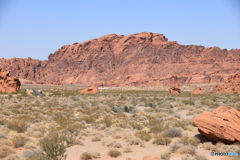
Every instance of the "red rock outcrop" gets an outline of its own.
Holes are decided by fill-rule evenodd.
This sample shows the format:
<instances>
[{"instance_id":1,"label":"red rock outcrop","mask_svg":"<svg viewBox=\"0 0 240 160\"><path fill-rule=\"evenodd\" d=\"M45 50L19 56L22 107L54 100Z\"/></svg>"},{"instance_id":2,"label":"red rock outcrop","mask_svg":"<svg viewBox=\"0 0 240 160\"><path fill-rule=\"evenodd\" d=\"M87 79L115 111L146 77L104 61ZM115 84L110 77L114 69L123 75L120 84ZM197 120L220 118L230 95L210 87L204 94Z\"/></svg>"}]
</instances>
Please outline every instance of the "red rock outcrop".
<instances>
[{"instance_id":1,"label":"red rock outcrop","mask_svg":"<svg viewBox=\"0 0 240 160\"><path fill-rule=\"evenodd\" d=\"M203 94L203 92L201 88L199 87L195 88L192 92L192 94Z\"/></svg>"},{"instance_id":2,"label":"red rock outcrop","mask_svg":"<svg viewBox=\"0 0 240 160\"><path fill-rule=\"evenodd\" d=\"M8 93L17 92L20 88L21 84L18 78L14 77L9 77L9 75L10 71L1 71L0 69L0 92L4 92Z\"/></svg>"},{"instance_id":3,"label":"red rock outcrop","mask_svg":"<svg viewBox=\"0 0 240 160\"><path fill-rule=\"evenodd\" d=\"M172 94L180 94L181 92L180 85L179 84L175 84L173 87L169 88L169 93Z\"/></svg>"},{"instance_id":4,"label":"red rock outcrop","mask_svg":"<svg viewBox=\"0 0 240 160\"><path fill-rule=\"evenodd\" d=\"M84 93L97 93L101 91L97 88L99 87L90 87L85 89L84 89L79 92Z\"/></svg>"},{"instance_id":5,"label":"red rock outcrop","mask_svg":"<svg viewBox=\"0 0 240 160\"><path fill-rule=\"evenodd\" d=\"M219 141L225 143L231 143L235 141L240 141L240 112L235 109L235 108L224 106L223 106L216 109L212 112L211 113L207 112L204 112L200 114L192 120L193 125L194 125L199 128L200 133L210 139L210 140L218 142Z\"/></svg>"},{"instance_id":6,"label":"red rock outcrop","mask_svg":"<svg viewBox=\"0 0 240 160\"><path fill-rule=\"evenodd\" d=\"M154 33L144 32L127 36L112 34L108 35L81 43L75 43L71 45L67 45L63 46L54 53L49 55L48 60L44 61L35 60L30 58L26 59L20 59L16 58L10 59L0 59L0 68L7 70L12 70L11 75L21 78L37 81L63 83L77 83L92 86L156 86L158 85L171 86L178 82L179 84L192 83L224 82L225 78L234 73L240 69L239 60L240 62L240 50L236 49L228 50L215 47L206 48L202 46L190 45L181 45L174 41L169 41L164 35Z\"/></svg>"},{"instance_id":7,"label":"red rock outcrop","mask_svg":"<svg viewBox=\"0 0 240 160\"><path fill-rule=\"evenodd\" d=\"M237 74L229 76L226 83L222 84L219 84L215 86L212 92L217 93L224 93L231 94L238 93L239 95L240 91L240 73L237 73Z\"/></svg>"}]
</instances>

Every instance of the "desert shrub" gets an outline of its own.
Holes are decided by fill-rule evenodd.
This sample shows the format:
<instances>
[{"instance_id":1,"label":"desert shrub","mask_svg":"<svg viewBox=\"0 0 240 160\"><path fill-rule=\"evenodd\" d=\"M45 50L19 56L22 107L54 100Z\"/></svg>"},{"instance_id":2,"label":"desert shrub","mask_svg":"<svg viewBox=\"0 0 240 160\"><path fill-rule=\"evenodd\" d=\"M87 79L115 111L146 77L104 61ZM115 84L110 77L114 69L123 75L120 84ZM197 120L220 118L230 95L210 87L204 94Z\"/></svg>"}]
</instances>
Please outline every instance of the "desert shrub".
<instances>
[{"instance_id":1,"label":"desert shrub","mask_svg":"<svg viewBox=\"0 0 240 160\"><path fill-rule=\"evenodd\" d=\"M189 100L183 100L182 102L186 105L195 105L194 102L195 101Z\"/></svg>"},{"instance_id":2,"label":"desert shrub","mask_svg":"<svg viewBox=\"0 0 240 160\"><path fill-rule=\"evenodd\" d=\"M94 142L101 141L101 137L98 135L97 135L92 138L92 142Z\"/></svg>"},{"instance_id":3,"label":"desert shrub","mask_svg":"<svg viewBox=\"0 0 240 160\"><path fill-rule=\"evenodd\" d=\"M181 160L196 160L194 158L189 156L190 155L186 155L182 157Z\"/></svg>"},{"instance_id":4,"label":"desert shrub","mask_svg":"<svg viewBox=\"0 0 240 160\"><path fill-rule=\"evenodd\" d=\"M17 131L19 133L24 133L27 129L28 126L26 122L22 120L18 119L11 119L13 120L9 120L7 124L8 128L12 130Z\"/></svg>"},{"instance_id":5,"label":"desert shrub","mask_svg":"<svg viewBox=\"0 0 240 160\"><path fill-rule=\"evenodd\" d=\"M169 138L177 137L181 137L182 135L182 130L177 128L170 128L166 130L164 134L166 138L167 137L171 137Z\"/></svg>"},{"instance_id":6,"label":"desert shrub","mask_svg":"<svg viewBox=\"0 0 240 160\"><path fill-rule=\"evenodd\" d=\"M12 144L10 140L8 139L0 139L0 146L4 146L2 145L8 146L12 146Z\"/></svg>"},{"instance_id":7,"label":"desert shrub","mask_svg":"<svg viewBox=\"0 0 240 160\"><path fill-rule=\"evenodd\" d=\"M171 143L171 139L167 137L162 136L164 135L158 134L157 135L156 134L154 138L156 139L154 139L153 144L160 145L167 145Z\"/></svg>"},{"instance_id":8,"label":"desert shrub","mask_svg":"<svg viewBox=\"0 0 240 160\"><path fill-rule=\"evenodd\" d=\"M4 158L13 153L15 152L12 150L7 146L3 145L4 146L0 146L0 158Z\"/></svg>"},{"instance_id":9,"label":"desert shrub","mask_svg":"<svg viewBox=\"0 0 240 160\"><path fill-rule=\"evenodd\" d=\"M181 145L176 143L173 143L170 147L170 151L174 153L180 148L181 148Z\"/></svg>"},{"instance_id":10,"label":"desert shrub","mask_svg":"<svg viewBox=\"0 0 240 160\"><path fill-rule=\"evenodd\" d=\"M34 150L30 151L24 151L23 153L23 157L28 160L43 160L42 153L40 150Z\"/></svg>"},{"instance_id":11,"label":"desert shrub","mask_svg":"<svg viewBox=\"0 0 240 160\"><path fill-rule=\"evenodd\" d=\"M92 158L92 154L88 152L83 152L80 157L81 160L91 160Z\"/></svg>"},{"instance_id":12,"label":"desert shrub","mask_svg":"<svg viewBox=\"0 0 240 160\"><path fill-rule=\"evenodd\" d=\"M131 122L130 124L134 130L135 129L140 130L144 128L145 127L141 124L136 122Z\"/></svg>"},{"instance_id":13,"label":"desert shrub","mask_svg":"<svg viewBox=\"0 0 240 160\"><path fill-rule=\"evenodd\" d=\"M161 158L161 159L165 160L169 160L171 156L172 155L168 152L165 153L160 156Z\"/></svg>"},{"instance_id":14,"label":"desert shrub","mask_svg":"<svg viewBox=\"0 0 240 160\"><path fill-rule=\"evenodd\" d=\"M111 149L108 151L108 155L111 157L115 157L115 158L122 155L122 153L116 149Z\"/></svg>"},{"instance_id":15,"label":"desert shrub","mask_svg":"<svg viewBox=\"0 0 240 160\"><path fill-rule=\"evenodd\" d=\"M183 136L182 138L181 136L180 142L185 145L187 145L198 146L200 142L200 140L198 138L194 137Z\"/></svg>"},{"instance_id":16,"label":"desert shrub","mask_svg":"<svg viewBox=\"0 0 240 160\"><path fill-rule=\"evenodd\" d=\"M113 123L112 121L114 120L109 116L107 116L103 118L103 123L104 123L106 127L110 127Z\"/></svg>"},{"instance_id":17,"label":"desert shrub","mask_svg":"<svg viewBox=\"0 0 240 160\"><path fill-rule=\"evenodd\" d=\"M135 136L139 138L144 141L148 141L147 142L152 138L150 134L146 131L144 130L139 130L141 131L137 131L135 134Z\"/></svg>"},{"instance_id":18,"label":"desert shrub","mask_svg":"<svg viewBox=\"0 0 240 160\"><path fill-rule=\"evenodd\" d=\"M183 146L176 151L181 154L186 154L195 155L196 153L195 147L191 146Z\"/></svg>"},{"instance_id":19,"label":"desert shrub","mask_svg":"<svg viewBox=\"0 0 240 160\"><path fill-rule=\"evenodd\" d=\"M23 147L28 140L29 139L22 135L16 135L12 137L12 143L14 148L16 148Z\"/></svg>"},{"instance_id":20,"label":"desert shrub","mask_svg":"<svg viewBox=\"0 0 240 160\"><path fill-rule=\"evenodd\" d=\"M9 160L19 160L20 158L15 154L13 154L8 156L4 159Z\"/></svg>"},{"instance_id":21,"label":"desert shrub","mask_svg":"<svg viewBox=\"0 0 240 160\"><path fill-rule=\"evenodd\" d=\"M66 149L68 146L66 142L66 137L62 135L57 134L53 134L40 140L40 149L41 147L42 154L45 159L52 160L61 160L66 159Z\"/></svg>"},{"instance_id":22,"label":"desert shrub","mask_svg":"<svg viewBox=\"0 0 240 160\"><path fill-rule=\"evenodd\" d=\"M210 142L205 142L207 143L203 143L202 148L204 148L206 150L211 150L211 149L213 146L214 145Z\"/></svg>"},{"instance_id":23,"label":"desert shrub","mask_svg":"<svg viewBox=\"0 0 240 160\"><path fill-rule=\"evenodd\" d=\"M141 141L139 138L134 138L130 137L132 138L127 139L128 145L139 145Z\"/></svg>"},{"instance_id":24,"label":"desert shrub","mask_svg":"<svg viewBox=\"0 0 240 160\"><path fill-rule=\"evenodd\" d=\"M202 155L197 155L193 158L195 158L195 160L208 160L206 156Z\"/></svg>"},{"instance_id":25,"label":"desert shrub","mask_svg":"<svg viewBox=\"0 0 240 160\"><path fill-rule=\"evenodd\" d=\"M124 147L126 148L123 148L123 153L127 153L132 152L132 148L128 147Z\"/></svg>"},{"instance_id":26,"label":"desert shrub","mask_svg":"<svg viewBox=\"0 0 240 160\"><path fill-rule=\"evenodd\" d=\"M191 120L185 119L181 120L179 120L174 123L175 128L176 127L180 127L185 130L188 125L191 125Z\"/></svg>"},{"instance_id":27,"label":"desert shrub","mask_svg":"<svg viewBox=\"0 0 240 160\"><path fill-rule=\"evenodd\" d=\"M112 135L112 138L115 139L120 139L121 137L121 135L117 134Z\"/></svg>"},{"instance_id":28,"label":"desert shrub","mask_svg":"<svg viewBox=\"0 0 240 160\"><path fill-rule=\"evenodd\" d=\"M114 144L114 148L122 148L122 145L118 142Z\"/></svg>"},{"instance_id":29,"label":"desert shrub","mask_svg":"<svg viewBox=\"0 0 240 160\"><path fill-rule=\"evenodd\" d=\"M92 158L96 159L101 157L100 153L98 152L92 152L94 153L90 153L92 154Z\"/></svg>"}]
</instances>

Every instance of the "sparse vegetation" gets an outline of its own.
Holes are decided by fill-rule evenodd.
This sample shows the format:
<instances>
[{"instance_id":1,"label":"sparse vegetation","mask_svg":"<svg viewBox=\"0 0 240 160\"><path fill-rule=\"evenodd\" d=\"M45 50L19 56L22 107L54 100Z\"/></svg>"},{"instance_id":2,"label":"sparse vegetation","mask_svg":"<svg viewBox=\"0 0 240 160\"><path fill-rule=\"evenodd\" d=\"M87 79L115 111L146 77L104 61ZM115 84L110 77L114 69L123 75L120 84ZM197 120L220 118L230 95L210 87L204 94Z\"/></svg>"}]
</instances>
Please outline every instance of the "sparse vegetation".
<instances>
[{"instance_id":1,"label":"sparse vegetation","mask_svg":"<svg viewBox=\"0 0 240 160\"><path fill-rule=\"evenodd\" d=\"M111 157L115 157L115 158L122 155L122 153L116 149L111 149L108 151L108 155Z\"/></svg>"}]
</instances>

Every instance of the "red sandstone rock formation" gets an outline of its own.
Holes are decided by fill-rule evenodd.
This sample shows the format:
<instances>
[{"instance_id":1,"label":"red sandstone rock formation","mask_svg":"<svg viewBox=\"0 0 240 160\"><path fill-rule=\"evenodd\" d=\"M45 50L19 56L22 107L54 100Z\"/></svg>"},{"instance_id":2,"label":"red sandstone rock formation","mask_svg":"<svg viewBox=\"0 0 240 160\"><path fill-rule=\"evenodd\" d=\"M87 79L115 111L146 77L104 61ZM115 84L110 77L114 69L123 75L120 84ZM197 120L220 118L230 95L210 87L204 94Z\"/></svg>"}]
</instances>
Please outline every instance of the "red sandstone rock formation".
<instances>
[{"instance_id":1,"label":"red sandstone rock formation","mask_svg":"<svg viewBox=\"0 0 240 160\"><path fill-rule=\"evenodd\" d=\"M14 77L9 77L9 75L10 71L3 71L2 73L0 69L0 92L4 92L8 93L17 92L20 88L21 84L18 78Z\"/></svg>"},{"instance_id":2,"label":"red sandstone rock formation","mask_svg":"<svg viewBox=\"0 0 240 160\"><path fill-rule=\"evenodd\" d=\"M99 87L91 87L84 89L79 92L86 93L97 93L101 91L97 88Z\"/></svg>"},{"instance_id":3,"label":"red sandstone rock formation","mask_svg":"<svg viewBox=\"0 0 240 160\"><path fill-rule=\"evenodd\" d=\"M195 88L192 92L192 94L203 94L202 89L199 87Z\"/></svg>"},{"instance_id":4,"label":"red sandstone rock formation","mask_svg":"<svg viewBox=\"0 0 240 160\"><path fill-rule=\"evenodd\" d=\"M219 84L214 87L213 92L216 93L224 93L231 94L238 93L239 95L240 91L240 73L237 73L237 74L229 76L226 83L222 84Z\"/></svg>"},{"instance_id":5,"label":"red sandstone rock formation","mask_svg":"<svg viewBox=\"0 0 240 160\"><path fill-rule=\"evenodd\" d=\"M199 130L201 134L205 136L211 140L218 142L219 141L225 143L231 143L235 141L240 141L240 112L235 109L235 108L223 106L216 109L212 112L211 113L207 112L204 112L200 114L195 118L192 121L193 125L195 125Z\"/></svg>"},{"instance_id":6,"label":"red sandstone rock formation","mask_svg":"<svg viewBox=\"0 0 240 160\"><path fill-rule=\"evenodd\" d=\"M180 85L179 84L175 84L174 86L169 89L169 93L172 94L180 94L181 92Z\"/></svg>"},{"instance_id":7,"label":"red sandstone rock formation","mask_svg":"<svg viewBox=\"0 0 240 160\"><path fill-rule=\"evenodd\" d=\"M160 85L171 86L177 83L181 84L188 83L196 83L223 82L226 77L234 73L240 69L239 60L240 62L240 50L236 49L231 50L221 49L217 47L206 48L202 46L190 45L181 45L174 41L169 41L164 35L154 33L144 32L127 36L112 34L108 35L81 43L75 43L71 45L67 45L63 46L54 53L49 55L48 60L44 61L35 60L30 58L26 59L20 59L16 58L10 59L0 59L0 68L12 70L11 74L18 77L35 81L69 83L75 83L98 86L153 86Z\"/></svg>"}]
</instances>

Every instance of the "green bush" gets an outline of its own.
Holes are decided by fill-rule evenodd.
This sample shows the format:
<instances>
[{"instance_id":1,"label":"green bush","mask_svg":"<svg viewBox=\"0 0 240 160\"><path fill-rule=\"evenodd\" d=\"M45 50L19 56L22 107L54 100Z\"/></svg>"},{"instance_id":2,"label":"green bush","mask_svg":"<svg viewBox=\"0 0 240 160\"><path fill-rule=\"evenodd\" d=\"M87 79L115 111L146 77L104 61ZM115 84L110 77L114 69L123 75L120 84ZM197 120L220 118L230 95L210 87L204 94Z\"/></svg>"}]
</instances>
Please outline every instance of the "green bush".
<instances>
[{"instance_id":1,"label":"green bush","mask_svg":"<svg viewBox=\"0 0 240 160\"><path fill-rule=\"evenodd\" d=\"M56 134L53 134L40 140L40 146L42 153L42 155L44 159L53 160L62 160L66 159L66 149L68 146L66 142L66 137L62 135L59 135L55 133Z\"/></svg>"}]
</instances>

